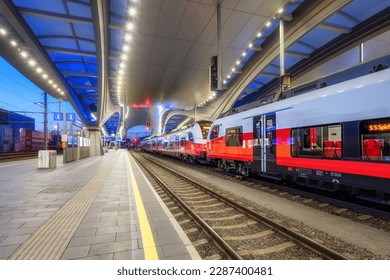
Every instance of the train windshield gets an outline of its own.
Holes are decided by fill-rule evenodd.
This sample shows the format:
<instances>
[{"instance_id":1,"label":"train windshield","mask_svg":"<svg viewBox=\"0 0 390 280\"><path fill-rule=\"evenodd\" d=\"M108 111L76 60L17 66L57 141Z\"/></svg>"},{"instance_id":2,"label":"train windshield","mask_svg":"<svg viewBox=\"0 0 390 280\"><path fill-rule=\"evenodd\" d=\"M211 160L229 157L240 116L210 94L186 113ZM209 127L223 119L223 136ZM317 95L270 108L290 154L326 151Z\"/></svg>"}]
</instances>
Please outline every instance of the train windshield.
<instances>
[{"instance_id":1,"label":"train windshield","mask_svg":"<svg viewBox=\"0 0 390 280\"><path fill-rule=\"evenodd\" d=\"M211 122L199 122L199 124L201 128L203 139L207 139L207 136L211 126Z\"/></svg>"}]
</instances>

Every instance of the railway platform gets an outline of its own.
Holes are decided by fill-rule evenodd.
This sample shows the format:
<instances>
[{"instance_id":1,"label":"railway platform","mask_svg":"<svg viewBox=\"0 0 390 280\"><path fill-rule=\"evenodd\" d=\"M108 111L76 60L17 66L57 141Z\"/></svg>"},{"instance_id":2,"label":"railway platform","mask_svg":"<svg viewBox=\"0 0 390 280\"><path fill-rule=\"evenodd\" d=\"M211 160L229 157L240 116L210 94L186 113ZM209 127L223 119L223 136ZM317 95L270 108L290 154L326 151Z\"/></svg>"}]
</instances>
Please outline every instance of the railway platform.
<instances>
[{"instance_id":1,"label":"railway platform","mask_svg":"<svg viewBox=\"0 0 390 280\"><path fill-rule=\"evenodd\" d=\"M94 259L138 260L149 259L201 259L177 223L155 192L126 150L109 151L102 157L92 157L69 163L63 164L61 156L57 157L57 167L53 169L37 169L37 159L0 163L0 259Z\"/></svg>"}]
</instances>

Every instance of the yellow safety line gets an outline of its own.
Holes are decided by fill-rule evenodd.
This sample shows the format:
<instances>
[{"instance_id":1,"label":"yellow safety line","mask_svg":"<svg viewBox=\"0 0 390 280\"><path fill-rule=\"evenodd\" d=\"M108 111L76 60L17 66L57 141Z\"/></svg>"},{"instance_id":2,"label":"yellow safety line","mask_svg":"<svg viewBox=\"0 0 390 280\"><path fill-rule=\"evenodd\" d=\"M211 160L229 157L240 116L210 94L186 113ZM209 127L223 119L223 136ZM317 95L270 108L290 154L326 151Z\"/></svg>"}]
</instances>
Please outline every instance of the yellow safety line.
<instances>
[{"instance_id":1,"label":"yellow safety line","mask_svg":"<svg viewBox=\"0 0 390 280\"><path fill-rule=\"evenodd\" d=\"M129 155L128 154L127 159L130 169L131 184L133 187L134 196L136 204L137 212L141 230L142 239L144 250L145 260L158 260L158 256L153 236L148 219L142 200L139 190L129 159Z\"/></svg>"}]
</instances>

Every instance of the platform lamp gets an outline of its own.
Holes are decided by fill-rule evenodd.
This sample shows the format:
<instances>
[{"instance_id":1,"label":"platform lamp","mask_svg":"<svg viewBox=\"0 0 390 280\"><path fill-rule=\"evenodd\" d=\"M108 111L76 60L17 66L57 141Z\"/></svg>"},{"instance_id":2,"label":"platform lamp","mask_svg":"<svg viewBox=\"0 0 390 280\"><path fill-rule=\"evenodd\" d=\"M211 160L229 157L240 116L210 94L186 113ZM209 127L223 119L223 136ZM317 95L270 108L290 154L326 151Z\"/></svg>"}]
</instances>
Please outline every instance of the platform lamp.
<instances>
[{"instance_id":1,"label":"platform lamp","mask_svg":"<svg viewBox=\"0 0 390 280\"><path fill-rule=\"evenodd\" d=\"M43 115L44 113L44 150L48 150L48 121L47 116L48 112L47 107L48 102L47 101L47 93L45 92L43 92L44 99L44 103L42 105L42 102L35 102L33 103L39 106L43 106L44 110Z\"/></svg>"}]
</instances>

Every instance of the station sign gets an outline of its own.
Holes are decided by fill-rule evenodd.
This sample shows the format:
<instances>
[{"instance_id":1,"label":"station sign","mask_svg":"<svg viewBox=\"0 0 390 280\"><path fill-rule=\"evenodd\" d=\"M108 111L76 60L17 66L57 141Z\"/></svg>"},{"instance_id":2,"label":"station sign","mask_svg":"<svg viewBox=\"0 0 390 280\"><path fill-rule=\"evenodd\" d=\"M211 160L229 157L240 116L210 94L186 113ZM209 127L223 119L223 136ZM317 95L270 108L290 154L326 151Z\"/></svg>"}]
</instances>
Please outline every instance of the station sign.
<instances>
[{"instance_id":1,"label":"station sign","mask_svg":"<svg viewBox=\"0 0 390 280\"><path fill-rule=\"evenodd\" d=\"M75 126L82 128L83 127L83 123L82 122L78 120L74 120L73 123Z\"/></svg>"},{"instance_id":2,"label":"station sign","mask_svg":"<svg viewBox=\"0 0 390 280\"><path fill-rule=\"evenodd\" d=\"M59 112L54 112L54 121L62 121L63 119L63 113Z\"/></svg>"},{"instance_id":3,"label":"station sign","mask_svg":"<svg viewBox=\"0 0 390 280\"><path fill-rule=\"evenodd\" d=\"M67 113L66 116L66 120L69 121L75 121L76 119L76 114L74 113Z\"/></svg>"}]
</instances>

